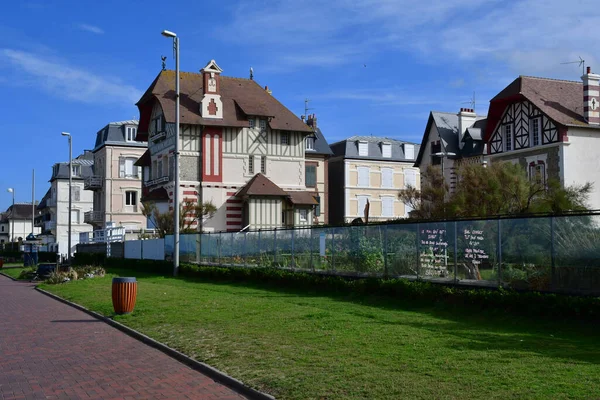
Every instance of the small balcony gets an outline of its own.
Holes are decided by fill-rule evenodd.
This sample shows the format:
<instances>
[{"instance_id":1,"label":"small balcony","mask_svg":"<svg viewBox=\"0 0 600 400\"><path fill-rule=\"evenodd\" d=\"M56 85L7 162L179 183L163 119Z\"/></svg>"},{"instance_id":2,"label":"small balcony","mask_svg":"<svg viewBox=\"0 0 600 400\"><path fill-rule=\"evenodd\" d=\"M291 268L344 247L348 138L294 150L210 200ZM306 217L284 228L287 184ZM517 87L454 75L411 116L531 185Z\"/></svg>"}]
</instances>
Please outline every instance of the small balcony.
<instances>
[{"instance_id":1,"label":"small balcony","mask_svg":"<svg viewBox=\"0 0 600 400\"><path fill-rule=\"evenodd\" d=\"M159 132L152 136L150 139L152 142L156 142L165 138L166 138L166 132L164 131L160 132Z\"/></svg>"},{"instance_id":2,"label":"small balcony","mask_svg":"<svg viewBox=\"0 0 600 400\"><path fill-rule=\"evenodd\" d=\"M84 190L98 190L102 188L103 184L103 180L101 176L93 176L86 178L84 181Z\"/></svg>"},{"instance_id":3,"label":"small balcony","mask_svg":"<svg viewBox=\"0 0 600 400\"><path fill-rule=\"evenodd\" d=\"M169 182L169 176L165 176L158 178L146 181L145 183L144 181L144 186L148 187L153 186L158 184L163 183Z\"/></svg>"},{"instance_id":4,"label":"small balcony","mask_svg":"<svg viewBox=\"0 0 600 400\"><path fill-rule=\"evenodd\" d=\"M89 211L84 213L84 223L91 224L102 224L104 221L104 217L105 213L101 211Z\"/></svg>"}]
</instances>

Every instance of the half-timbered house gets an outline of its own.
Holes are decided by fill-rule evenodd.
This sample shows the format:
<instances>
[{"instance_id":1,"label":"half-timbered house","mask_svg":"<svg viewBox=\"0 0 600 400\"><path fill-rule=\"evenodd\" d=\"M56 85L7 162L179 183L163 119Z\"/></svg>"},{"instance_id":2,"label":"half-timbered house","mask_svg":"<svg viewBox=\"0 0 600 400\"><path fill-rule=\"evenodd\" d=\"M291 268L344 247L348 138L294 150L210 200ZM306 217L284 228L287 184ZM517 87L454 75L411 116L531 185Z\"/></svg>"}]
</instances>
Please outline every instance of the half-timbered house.
<instances>
[{"instance_id":1,"label":"half-timbered house","mask_svg":"<svg viewBox=\"0 0 600 400\"><path fill-rule=\"evenodd\" d=\"M600 86L600 75L591 73L589 66L580 82L521 76L510 84L490 101L487 127L485 135L488 146L487 151L490 162L506 161L520 164L526 169L530 179L545 182L550 178L558 179L564 185L583 184L588 181L594 183L594 191L590 198L590 205L594 208L600 208L600 164L599 160L600 138L599 96Z\"/></svg>"},{"instance_id":2,"label":"half-timbered house","mask_svg":"<svg viewBox=\"0 0 600 400\"><path fill-rule=\"evenodd\" d=\"M259 229L312 224L314 208L318 204L312 195L305 196L305 138L314 131L276 99L266 87L262 88L254 80L222 76L222 69L212 60L198 73L181 72L180 77L180 176L179 199L197 202L212 202L218 209L217 213L202 225L205 231L238 231L244 229ZM162 212L173 207L175 128L175 71L162 70L137 104L140 112L138 140L148 140L148 151L137 163L143 167L144 186L141 200L154 201Z\"/></svg>"}]
</instances>

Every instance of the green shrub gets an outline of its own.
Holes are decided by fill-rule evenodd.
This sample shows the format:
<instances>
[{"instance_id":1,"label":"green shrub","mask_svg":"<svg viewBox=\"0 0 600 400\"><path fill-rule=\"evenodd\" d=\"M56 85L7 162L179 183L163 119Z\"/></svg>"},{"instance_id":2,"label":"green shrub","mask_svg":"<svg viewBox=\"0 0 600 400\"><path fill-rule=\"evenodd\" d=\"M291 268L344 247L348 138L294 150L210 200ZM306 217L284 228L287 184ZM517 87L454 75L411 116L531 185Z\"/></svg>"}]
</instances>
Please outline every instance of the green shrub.
<instances>
[{"instance_id":1,"label":"green shrub","mask_svg":"<svg viewBox=\"0 0 600 400\"><path fill-rule=\"evenodd\" d=\"M237 282L252 282L304 290L332 293L386 296L409 301L416 304L435 304L453 307L467 307L478 310L492 310L519 315L573 318L596 320L600 318L600 297L571 296L556 294L544 294L537 292L519 292L514 290L477 288L477 290L419 281L411 281L404 279L380 279L376 278L352 279L336 276L292 272L273 268L235 268L202 266L182 264L179 271L182 276L195 277L216 281Z\"/></svg>"}]
</instances>

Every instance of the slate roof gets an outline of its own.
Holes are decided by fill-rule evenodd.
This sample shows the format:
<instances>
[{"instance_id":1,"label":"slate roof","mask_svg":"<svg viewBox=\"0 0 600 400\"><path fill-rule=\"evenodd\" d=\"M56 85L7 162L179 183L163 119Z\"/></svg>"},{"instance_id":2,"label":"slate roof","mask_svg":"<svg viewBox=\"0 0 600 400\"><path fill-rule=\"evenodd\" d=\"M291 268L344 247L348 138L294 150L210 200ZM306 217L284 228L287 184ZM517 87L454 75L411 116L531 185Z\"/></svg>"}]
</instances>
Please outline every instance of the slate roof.
<instances>
[{"instance_id":1,"label":"slate roof","mask_svg":"<svg viewBox=\"0 0 600 400\"><path fill-rule=\"evenodd\" d=\"M32 216L32 204L23 204L14 204L14 210L12 205L10 205L4 214L5 220L31 220ZM35 206L34 215L37 215L37 206Z\"/></svg>"},{"instance_id":2,"label":"slate roof","mask_svg":"<svg viewBox=\"0 0 600 400\"><path fill-rule=\"evenodd\" d=\"M311 133L312 129L305 124L293 113L253 80L248 79L220 76L219 86L223 110L223 119L206 119L201 117L199 105L203 97L203 73L180 72L180 120L182 124L233 127L249 127L248 116L272 117L268 123L272 129ZM154 98L160 103L167 123L175 123L175 71L171 70L160 71L156 78L137 103L141 117L139 128L139 135L147 135L150 115L149 108Z\"/></svg>"},{"instance_id":3,"label":"slate roof","mask_svg":"<svg viewBox=\"0 0 600 400\"><path fill-rule=\"evenodd\" d=\"M138 120L127 120L125 121L111 122L97 132L95 146L93 150L94 152L106 145L115 145L129 147L147 147L147 142L128 142L126 139L126 126L133 126L138 127Z\"/></svg>"},{"instance_id":4,"label":"slate roof","mask_svg":"<svg viewBox=\"0 0 600 400\"><path fill-rule=\"evenodd\" d=\"M288 191L287 193L289 197L290 203L297 205L317 205L319 204L314 197L315 194L307 191Z\"/></svg>"},{"instance_id":5,"label":"slate roof","mask_svg":"<svg viewBox=\"0 0 600 400\"><path fill-rule=\"evenodd\" d=\"M464 146L460 150L458 136L458 117L457 113L431 111L430 115L415 163L415 167L420 164L426 145L429 141L429 133L433 124L435 124L441 140L442 151L457 154L448 158L470 157L483 154L485 147L485 143L482 139L482 135L486 128L487 122L487 116L476 116L476 120L472 127L468 128L463 137Z\"/></svg>"},{"instance_id":6,"label":"slate roof","mask_svg":"<svg viewBox=\"0 0 600 400\"><path fill-rule=\"evenodd\" d=\"M266 177L261 173L258 173L241 189L240 189L236 195L236 197L256 196L276 196L287 197L288 193L286 192Z\"/></svg>"},{"instance_id":7,"label":"slate roof","mask_svg":"<svg viewBox=\"0 0 600 400\"><path fill-rule=\"evenodd\" d=\"M414 147L414 155L419 152L420 145L415 143L382 137L366 136L353 136L344 140L331 144L330 147L334 156L343 156L347 158L371 160L394 161L405 162L414 162L414 159L407 159L404 153L404 144L412 144ZM381 144L382 142L392 144L392 158L383 158ZM359 156L357 141L364 141L368 142L368 156Z\"/></svg>"},{"instance_id":8,"label":"slate roof","mask_svg":"<svg viewBox=\"0 0 600 400\"><path fill-rule=\"evenodd\" d=\"M82 180L88 177L93 176L93 167L94 163L93 158L93 153L87 149L84 153L73 159L72 162L73 165L81 165L81 172L80 176L72 176L72 180ZM69 162L62 162L54 164L53 169L52 176L49 182L51 182L57 179L69 179Z\"/></svg>"},{"instance_id":9,"label":"slate roof","mask_svg":"<svg viewBox=\"0 0 600 400\"><path fill-rule=\"evenodd\" d=\"M46 203L49 198L50 198L51 194L51 189L48 189L47 191L39 203L37 208L39 209L37 210L41 210L46 208Z\"/></svg>"},{"instance_id":10,"label":"slate roof","mask_svg":"<svg viewBox=\"0 0 600 400\"><path fill-rule=\"evenodd\" d=\"M312 135L308 135L308 137L314 137L315 139L314 146L314 150L306 150L305 155L334 155L322 132L320 128L317 127L314 131Z\"/></svg>"},{"instance_id":11,"label":"slate roof","mask_svg":"<svg viewBox=\"0 0 600 400\"><path fill-rule=\"evenodd\" d=\"M583 116L583 83L581 82L526 76L520 76L499 93L490 101L489 120L485 135L486 139L490 136L501 117L507 104L519 100L526 99L532 103L550 118L560 125L600 129L597 125L589 125Z\"/></svg>"}]
</instances>

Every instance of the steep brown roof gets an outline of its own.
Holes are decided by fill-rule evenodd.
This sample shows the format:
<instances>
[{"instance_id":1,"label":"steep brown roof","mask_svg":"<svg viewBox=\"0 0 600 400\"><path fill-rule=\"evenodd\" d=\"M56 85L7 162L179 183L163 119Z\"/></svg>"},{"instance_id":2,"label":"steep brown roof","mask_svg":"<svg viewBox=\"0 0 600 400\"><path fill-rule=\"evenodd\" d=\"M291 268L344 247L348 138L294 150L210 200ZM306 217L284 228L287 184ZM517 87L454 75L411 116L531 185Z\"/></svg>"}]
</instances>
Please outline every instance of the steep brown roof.
<instances>
[{"instance_id":1,"label":"steep brown roof","mask_svg":"<svg viewBox=\"0 0 600 400\"><path fill-rule=\"evenodd\" d=\"M257 196L276 196L287 197L289 193L287 193L274 183L267 178L262 174L258 172L236 195L236 197Z\"/></svg>"},{"instance_id":2,"label":"steep brown roof","mask_svg":"<svg viewBox=\"0 0 600 400\"><path fill-rule=\"evenodd\" d=\"M134 164L134 165L139 166L150 166L151 164L151 158L150 151L148 148L143 154Z\"/></svg>"},{"instance_id":3,"label":"steep brown roof","mask_svg":"<svg viewBox=\"0 0 600 400\"><path fill-rule=\"evenodd\" d=\"M311 128L305 124L294 114L253 80L223 76L220 77L220 92L223 105L223 119L204 119L200 114L199 105L203 96L203 81L201 73L180 72L180 99L181 111L180 120L182 124L206 125L236 127L249 127L248 116L253 115L267 117L272 117L269 123L272 129L304 132L308 133L313 132ZM137 104L141 111L144 106L154 98L158 100L162 107L166 121L170 123L175 123L175 71L165 70L160 73L144 94ZM140 131L147 129L147 124L140 122Z\"/></svg>"},{"instance_id":4,"label":"steep brown roof","mask_svg":"<svg viewBox=\"0 0 600 400\"><path fill-rule=\"evenodd\" d=\"M32 204L15 204L13 209L13 205L9 206L4 216L10 220L14 219L17 220L30 220L32 217ZM37 204L34 211L37 215Z\"/></svg>"},{"instance_id":5,"label":"steep brown roof","mask_svg":"<svg viewBox=\"0 0 600 400\"><path fill-rule=\"evenodd\" d=\"M297 205L318 205L318 203L314 197L314 193L306 191L288 191L287 193L289 197L290 203Z\"/></svg>"},{"instance_id":6,"label":"steep brown roof","mask_svg":"<svg viewBox=\"0 0 600 400\"><path fill-rule=\"evenodd\" d=\"M490 101L490 105L486 130L486 139L490 136L500 118L507 104L514 101L526 99L532 103L550 118L560 125L593 128L599 127L588 124L583 115L583 82L570 81L526 76L520 76L510 84Z\"/></svg>"}]
</instances>

